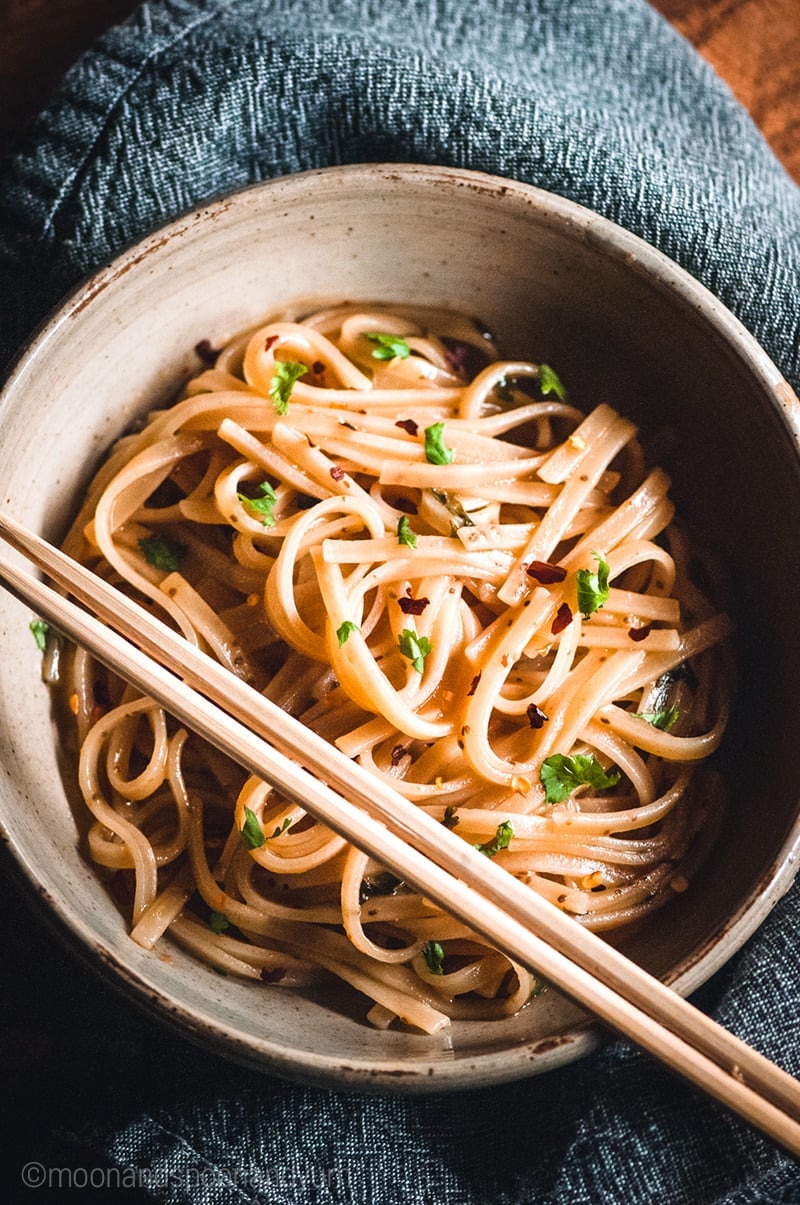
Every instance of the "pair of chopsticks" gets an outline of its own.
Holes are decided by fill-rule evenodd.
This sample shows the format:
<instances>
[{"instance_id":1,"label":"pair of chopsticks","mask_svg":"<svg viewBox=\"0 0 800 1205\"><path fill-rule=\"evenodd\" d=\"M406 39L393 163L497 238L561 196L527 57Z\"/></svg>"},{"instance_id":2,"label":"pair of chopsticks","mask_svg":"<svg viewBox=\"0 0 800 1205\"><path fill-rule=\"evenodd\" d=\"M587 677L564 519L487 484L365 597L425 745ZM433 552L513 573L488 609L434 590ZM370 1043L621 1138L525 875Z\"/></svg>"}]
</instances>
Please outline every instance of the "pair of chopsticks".
<instances>
[{"instance_id":1,"label":"pair of chopsticks","mask_svg":"<svg viewBox=\"0 0 800 1205\"><path fill-rule=\"evenodd\" d=\"M511 958L551 981L584 1007L800 1157L800 1085L793 1078L472 847L301 724L117 590L6 515L0 514L0 536L92 613L24 571L0 543L0 582L33 610L208 741L455 916Z\"/></svg>"}]
</instances>

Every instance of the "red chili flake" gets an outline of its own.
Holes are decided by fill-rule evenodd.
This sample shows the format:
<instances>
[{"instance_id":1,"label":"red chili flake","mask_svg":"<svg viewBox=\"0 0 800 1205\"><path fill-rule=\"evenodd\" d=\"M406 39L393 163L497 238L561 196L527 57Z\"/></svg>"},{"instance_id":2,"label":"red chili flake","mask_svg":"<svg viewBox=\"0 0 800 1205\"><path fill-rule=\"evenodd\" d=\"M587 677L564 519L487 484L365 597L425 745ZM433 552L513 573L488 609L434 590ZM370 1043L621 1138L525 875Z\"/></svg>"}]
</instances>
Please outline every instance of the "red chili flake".
<instances>
[{"instance_id":1,"label":"red chili flake","mask_svg":"<svg viewBox=\"0 0 800 1205\"><path fill-rule=\"evenodd\" d=\"M652 630L654 626L652 622L642 627L636 628L630 628L628 633L631 640L638 642L645 640Z\"/></svg>"},{"instance_id":2,"label":"red chili flake","mask_svg":"<svg viewBox=\"0 0 800 1205\"><path fill-rule=\"evenodd\" d=\"M404 498L397 498L393 504L396 509L400 510L409 515L418 515L418 507L416 503L410 499Z\"/></svg>"},{"instance_id":3,"label":"red chili flake","mask_svg":"<svg viewBox=\"0 0 800 1205\"><path fill-rule=\"evenodd\" d=\"M344 469L341 466L335 465L330 468L330 475L334 481L341 481L345 475Z\"/></svg>"},{"instance_id":4,"label":"red chili flake","mask_svg":"<svg viewBox=\"0 0 800 1205\"><path fill-rule=\"evenodd\" d=\"M564 581L567 575L567 571L562 567L549 563L536 560L528 564L526 568L526 573L540 583L546 585L559 583Z\"/></svg>"},{"instance_id":5,"label":"red chili flake","mask_svg":"<svg viewBox=\"0 0 800 1205\"><path fill-rule=\"evenodd\" d=\"M562 603L558 610L554 619L551 625L551 633L556 636L569 625L573 617L572 612L567 603Z\"/></svg>"},{"instance_id":6,"label":"red chili flake","mask_svg":"<svg viewBox=\"0 0 800 1205\"><path fill-rule=\"evenodd\" d=\"M268 336L265 342L264 347L264 351L266 352L270 351L273 346L278 342L278 335Z\"/></svg>"},{"instance_id":7,"label":"red chili flake","mask_svg":"<svg viewBox=\"0 0 800 1205\"><path fill-rule=\"evenodd\" d=\"M194 350L199 359L204 363L208 365L213 365L220 353L220 350L213 348L209 340L205 339L198 342L195 346Z\"/></svg>"},{"instance_id":8,"label":"red chili flake","mask_svg":"<svg viewBox=\"0 0 800 1205\"><path fill-rule=\"evenodd\" d=\"M407 615L421 615L429 604L430 600L426 597L416 598L407 597L398 599L398 604L402 612Z\"/></svg>"},{"instance_id":9,"label":"red chili flake","mask_svg":"<svg viewBox=\"0 0 800 1205\"><path fill-rule=\"evenodd\" d=\"M418 425L413 419L402 420L396 421L395 426L402 429L413 437L416 437L418 433Z\"/></svg>"},{"instance_id":10,"label":"red chili flake","mask_svg":"<svg viewBox=\"0 0 800 1205\"><path fill-rule=\"evenodd\" d=\"M325 364L320 361L315 361L312 366L312 372L317 375L321 375L325 370Z\"/></svg>"},{"instance_id":11,"label":"red chili flake","mask_svg":"<svg viewBox=\"0 0 800 1205\"><path fill-rule=\"evenodd\" d=\"M468 692L468 696L474 695L480 681L481 673L479 672L473 679L470 688Z\"/></svg>"},{"instance_id":12,"label":"red chili flake","mask_svg":"<svg viewBox=\"0 0 800 1205\"><path fill-rule=\"evenodd\" d=\"M266 967L262 969L260 976L261 980L267 983L278 983L284 979L287 973L286 968L277 967L271 969Z\"/></svg>"},{"instance_id":13,"label":"red chili flake","mask_svg":"<svg viewBox=\"0 0 800 1205\"><path fill-rule=\"evenodd\" d=\"M406 750L402 744L398 744L393 749L391 755L391 764L393 767L398 765L401 760L405 756Z\"/></svg>"},{"instance_id":14,"label":"red chili flake","mask_svg":"<svg viewBox=\"0 0 800 1205\"><path fill-rule=\"evenodd\" d=\"M532 729L540 729L543 725L548 720L548 716L535 704L532 703L527 707L526 712L530 725Z\"/></svg>"}]
</instances>

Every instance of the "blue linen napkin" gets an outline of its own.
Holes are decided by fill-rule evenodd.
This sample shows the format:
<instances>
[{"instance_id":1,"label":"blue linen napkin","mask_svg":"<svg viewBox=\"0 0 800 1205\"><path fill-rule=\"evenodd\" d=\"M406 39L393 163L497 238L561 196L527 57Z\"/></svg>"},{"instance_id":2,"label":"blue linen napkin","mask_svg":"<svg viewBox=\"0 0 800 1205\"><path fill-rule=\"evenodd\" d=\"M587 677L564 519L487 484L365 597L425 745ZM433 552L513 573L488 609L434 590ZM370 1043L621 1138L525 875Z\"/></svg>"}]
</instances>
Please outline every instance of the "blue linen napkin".
<instances>
[{"instance_id":1,"label":"blue linen napkin","mask_svg":"<svg viewBox=\"0 0 800 1205\"><path fill-rule=\"evenodd\" d=\"M335 163L390 160L450 164L511 176L559 192L611 218L660 247L710 287L749 327L797 389L800 384L799 332L800 196L728 90L685 42L642 0L315 0L153 0L76 64L0 185L0 295L13 300L0 321L0 350L6 356L67 288L150 228L218 194L276 175ZM21 1168L28 1161L67 1169L58 1194L42 1191L39 1200L90 1199L153 1199L167 1203L315 1202L551 1203L640 1202L800 1202L800 1174L792 1160L622 1041L571 1067L511 1086L419 1099L365 1096L306 1088L231 1066L162 1030L88 975L16 894L10 869L0 888L0 947L9 985L0 1012L4 1035L0 1061L26 1139L11 1150L8 1200L22 1199ZM800 988L794 939L800 896L790 892L740 956L695 997L722 1023L796 1075L800 1073Z\"/></svg>"}]
</instances>

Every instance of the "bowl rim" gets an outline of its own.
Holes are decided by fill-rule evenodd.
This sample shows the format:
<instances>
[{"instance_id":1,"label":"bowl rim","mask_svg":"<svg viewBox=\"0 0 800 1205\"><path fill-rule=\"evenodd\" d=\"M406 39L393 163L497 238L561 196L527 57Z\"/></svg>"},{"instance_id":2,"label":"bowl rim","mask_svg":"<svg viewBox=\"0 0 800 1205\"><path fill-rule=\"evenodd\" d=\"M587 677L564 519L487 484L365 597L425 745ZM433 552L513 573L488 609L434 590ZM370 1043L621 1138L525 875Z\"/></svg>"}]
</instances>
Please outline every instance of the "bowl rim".
<instances>
[{"instance_id":1,"label":"bowl rim","mask_svg":"<svg viewBox=\"0 0 800 1205\"><path fill-rule=\"evenodd\" d=\"M569 199L512 179L459 168L409 163L374 163L321 168L263 181L203 204L132 242L106 265L87 276L52 309L21 347L0 391L0 417L9 398L24 385L27 374L61 328L129 272L198 224L217 222L225 213L240 214L258 207L261 197L304 196L320 185L366 190L414 182L422 188L473 191L503 205L528 208L538 221L550 223L612 257L624 269L651 280L702 319L761 388L789 436L796 456L800 459L800 401L775 364L747 329L713 293L666 255L618 224ZM290 1050L283 1044L233 1030L196 1006L178 1002L119 958L86 921L70 899L53 896L6 831L0 805L0 830L22 877L44 906L55 930L94 970L112 972L107 977L127 996L185 1036L249 1066L318 1086L412 1093L461 1090L513 1081L560 1065L591 1052L602 1041L600 1028L592 1022L580 1023L558 1035L448 1061L417 1059L406 1065L395 1059L361 1062L313 1052ZM800 852L800 814L796 817L772 863L732 916L664 978L682 996L692 992L739 950L794 881Z\"/></svg>"}]
</instances>

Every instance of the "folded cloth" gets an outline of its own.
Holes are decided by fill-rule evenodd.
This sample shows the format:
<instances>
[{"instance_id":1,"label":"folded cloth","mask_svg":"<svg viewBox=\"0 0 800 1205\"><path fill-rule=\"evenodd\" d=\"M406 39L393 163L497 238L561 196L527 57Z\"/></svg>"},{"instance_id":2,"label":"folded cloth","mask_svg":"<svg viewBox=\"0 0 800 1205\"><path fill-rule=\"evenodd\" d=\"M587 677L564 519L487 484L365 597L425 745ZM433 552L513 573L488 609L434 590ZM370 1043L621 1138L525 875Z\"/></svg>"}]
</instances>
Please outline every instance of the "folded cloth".
<instances>
[{"instance_id":1,"label":"folded cloth","mask_svg":"<svg viewBox=\"0 0 800 1205\"><path fill-rule=\"evenodd\" d=\"M643 0L315 0L166 0L146 4L75 65L0 186L0 289L13 303L2 318L2 345L6 356L60 294L148 229L216 195L284 173L344 162L397 161L449 164L511 176L561 193L617 221L665 251L712 289L749 327L795 386L800 384L797 289L800 260L800 196L731 94L692 50ZM18 1200L22 1157L74 1169L70 1183L101 1200L134 1199L142 1192L163 1203L345 1202L393 1205L398 1202L800 1202L798 1167L770 1144L621 1041L576 1065L510 1086L421 1099L347 1094L293 1085L228 1064L167 1033L87 976L6 884L1 942L10 985L4 1005L6 1090L28 1137L15 1151L10 1200ZM739 957L697 996L720 1021L796 1075L800 1072L800 997L794 940L800 897L789 893Z\"/></svg>"}]
</instances>

